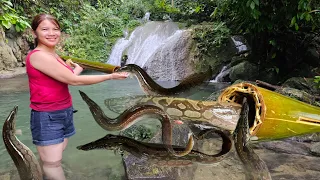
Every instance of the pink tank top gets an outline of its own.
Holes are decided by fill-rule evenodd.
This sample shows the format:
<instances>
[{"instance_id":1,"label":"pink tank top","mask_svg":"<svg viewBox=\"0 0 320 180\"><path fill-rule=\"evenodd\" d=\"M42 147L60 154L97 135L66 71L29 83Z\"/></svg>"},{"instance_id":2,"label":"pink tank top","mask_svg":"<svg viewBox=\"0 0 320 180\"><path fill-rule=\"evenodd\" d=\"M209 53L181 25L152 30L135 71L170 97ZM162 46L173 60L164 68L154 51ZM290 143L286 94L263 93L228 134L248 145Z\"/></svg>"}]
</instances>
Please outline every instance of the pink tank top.
<instances>
[{"instance_id":1,"label":"pink tank top","mask_svg":"<svg viewBox=\"0 0 320 180\"><path fill-rule=\"evenodd\" d=\"M61 82L56 80L36 69L31 65L30 60L31 55L40 50L34 50L29 52L26 58L26 69L29 80L30 98L30 108L31 108L37 111L52 111L64 109L72 106L72 98L69 91L68 84ZM71 68L62 63L58 59L56 60L73 72Z\"/></svg>"}]
</instances>

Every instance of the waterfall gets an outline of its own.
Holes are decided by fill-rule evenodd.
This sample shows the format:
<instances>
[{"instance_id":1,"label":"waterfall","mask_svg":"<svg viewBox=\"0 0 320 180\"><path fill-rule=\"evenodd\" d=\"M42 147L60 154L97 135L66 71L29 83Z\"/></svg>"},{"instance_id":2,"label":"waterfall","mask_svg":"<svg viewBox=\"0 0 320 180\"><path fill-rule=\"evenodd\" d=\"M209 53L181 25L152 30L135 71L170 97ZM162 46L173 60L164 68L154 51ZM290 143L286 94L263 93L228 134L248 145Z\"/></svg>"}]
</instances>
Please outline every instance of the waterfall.
<instances>
[{"instance_id":1,"label":"waterfall","mask_svg":"<svg viewBox=\"0 0 320 180\"><path fill-rule=\"evenodd\" d=\"M122 65L121 64L121 60L123 51L128 47L130 40L128 40L124 38L120 38L119 41L118 39L115 45L112 49L112 51L110 55L107 63L110 64L118 66Z\"/></svg>"},{"instance_id":2,"label":"waterfall","mask_svg":"<svg viewBox=\"0 0 320 180\"><path fill-rule=\"evenodd\" d=\"M123 54L126 54L128 58L126 64L135 64L143 68L145 64L149 59L153 53L157 51L159 47L163 46L166 41L176 34L179 29L177 24L173 22L160 22L150 21L145 24L136 28L130 35L128 40L124 38L119 39L114 46L107 62L108 64L119 65L121 64L121 58Z\"/></svg>"},{"instance_id":3,"label":"waterfall","mask_svg":"<svg viewBox=\"0 0 320 180\"><path fill-rule=\"evenodd\" d=\"M222 70L221 70L217 76L216 75L215 79L214 79L209 82L223 82L223 78L227 75L228 75L230 71L230 67L229 70L227 66L223 66Z\"/></svg>"},{"instance_id":4,"label":"waterfall","mask_svg":"<svg viewBox=\"0 0 320 180\"><path fill-rule=\"evenodd\" d=\"M150 12L146 12L145 16L141 19L145 22L149 21L150 16Z\"/></svg>"}]
</instances>

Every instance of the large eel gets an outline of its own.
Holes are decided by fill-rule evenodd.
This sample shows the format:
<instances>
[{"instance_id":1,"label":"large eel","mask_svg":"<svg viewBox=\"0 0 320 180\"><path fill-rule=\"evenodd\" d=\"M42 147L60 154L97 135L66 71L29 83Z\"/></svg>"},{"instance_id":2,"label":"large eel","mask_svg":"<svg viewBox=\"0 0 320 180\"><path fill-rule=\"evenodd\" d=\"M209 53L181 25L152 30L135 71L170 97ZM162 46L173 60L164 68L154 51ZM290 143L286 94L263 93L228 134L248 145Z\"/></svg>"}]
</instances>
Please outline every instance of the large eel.
<instances>
[{"instance_id":1,"label":"large eel","mask_svg":"<svg viewBox=\"0 0 320 180\"><path fill-rule=\"evenodd\" d=\"M203 120L213 126L226 131L233 133L234 137L234 142L237 153L240 159L243 163L246 173L247 179L271 179L270 174L266 165L253 150L253 149L250 145L249 139L250 135L249 126L249 121L248 119L255 115L255 109L254 102L252 98L247 98L245 94L243 94L243 99L242 105L237 104L235 107L239 108L241 112L235 111L234 115L238 115L236 121L233 123L237 126L224 126L227 124L228 118L226 118L228 114L221 114L221 122L221 126L217 121L213 121ZM137 104L141 106L146 105L151 105L156 106L160 108L164 111L168 113L170 117L173 116L176 118L185 120L185 122L190 122L190 124L196 123L198 119L199 120L204 119L206 113L202 112L204 110L208 107L212 108L210 112L215 112L214 109L220 107L218 106L213 106L209 103L212 106L206 106L207 101L203 102L190 100L182 98L156 97L149 97L139 101ZM191 111L197 112L203 115L200 115L194 118L190 114ZM176 113L181 110L181 107L185 107L181 113ZM176 112L170 114L170 108L172 108L171 111ZM217 101L213 103L217 105ZM185 113L185 111L189 111L189 113ZM183 116L185 118L180 118Z\"/></svg>"},{"instance_id":2,"label":"large eel","mask_svg":"<svg viewBox=\"0 0 320 180\"><path fill-rule=\"evenodd\" d=\"M184 98L171 97L155 96L140 96L136 97L130 97L120 98L106 99L105 102L106 107L112 111L118 113L132 106L137 105L154 105L160 108L168 114L172 119L177 120L182 120L186 123L191 125L194 124L200 124L209 126L213 126L230 131L234 131L237 125L241 108L241 104L229 102L231 103L212 101L201 101Z\"/></svg>"},{"instance_id":3,"label":"large eel","mask_svg":"<svg viewBox=\"0 0 320 180\"><path fill-rule=\"evenodd\" d=\"M150 95L159 96L157 95L167 96L176 95L191 89L192 88L198 85L202 84L206 81L211 79L212 77L212 71L210 67L206 72L201 72L189 75L189 76L184 79L176 86L169 88L165 88L156 83L142 68L134 64L128 64L115 70L115 72L126 72L133 73L137 78L141 87L146 94Z\"/></svg>"},{"instance_id":4,"label":"large eel","mask_svg":"<svg viewBox=\"0 0 320 180\"><path fill-rule=\"evenodd\" d=\"M270 180L272 179L267 166L263 160L256 154L250 144L249 139L250 134L249 126L249 122L248 117L249 119L250 109L248 100L245 96L243 99L241 112L238 124L236 129L234 133L234 142L236 151L238 155L244 166L245 170L246 178L249 180Z\"/></svg>"},{"instance_id":5,"label":"large eel","mask_svg":"<svg viewBox=\"0 0 320 180\"><path fill-rule=\"evenodd\" d=\"M83 92L79 91L82 98L87 104L96 122L104 129L108 131L114 131L123 130L129 127L133 124L141 120L140 116L147 116L145 115L153 116L157 117L160 121L162 125L162 140L166 147L169 152L176 156L183 156L187 154L192 150L194 143L193 136L189 135L188 142L185 151L180 152L176 153L172 147L172 130L171 123L167 114L160 108L156 106L150 105L137 105L132 107L128 109L122 113L117 117L113 119L106 116L98 104L97 104L92 100Z\"/></svg>"},{"instance_id":6,"label":"large eel","mask_svg":"<svg viewBox=\"0 0 320 180\"><path fill-rule=\"evenodd\" d=\"M18 108L18 106L15 106L5 121L3 127L2 135L5 146L15 165L19 173L20 179L27 180L42 180L43 178L41 168L37 159L31 150L20 141L18 139L15 135L15 124Z\"/></svg>"},{"instance_id":7,"label":"large eel","mask_svg":"<svg viewBox=\"0 0 320 180\"><path fill-rule=\"evenodd\" d=\"M194 150L193 150L188 154L182 157L178 157L173 155L167 151L162 144L149 143L137 141L133 139L124 136L120 136L114 135L109 134L97 140L77 147L79 150L83 150L85 151L97 149L116 150L126 151L139 158L146 157L150 163L163 166L183 166L190 165L194 163L207 164L211 164L216 163L224 159L228 154L232 146L232 142L228 134L224 132L217 129L214 129L209 132L212 133L216 133L221 137L223 142L221 151L219 153L212 155L207 154ZM185 148L178 146L172 146L176 152L183 152Z\"/></svg>"}]
</instances>

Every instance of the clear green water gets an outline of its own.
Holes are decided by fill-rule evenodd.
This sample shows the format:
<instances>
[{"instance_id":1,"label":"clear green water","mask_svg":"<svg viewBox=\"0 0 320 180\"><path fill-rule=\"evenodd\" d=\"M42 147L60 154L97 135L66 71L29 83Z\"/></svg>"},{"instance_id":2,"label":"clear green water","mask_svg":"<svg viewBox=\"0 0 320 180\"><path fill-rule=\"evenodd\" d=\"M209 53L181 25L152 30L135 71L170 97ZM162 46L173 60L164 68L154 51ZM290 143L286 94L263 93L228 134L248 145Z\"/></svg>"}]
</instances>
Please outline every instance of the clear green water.
<instances>
[{"instance_id":1,"label":"clear green water","mask_svg":"<svg viewBox=\"0 0 320 180\"><path fill-rule=\"evenodd\" d=\"M104 109L107 115L115 117L117 115L109 113L104 105L104 100L109 98L138 95L142 95L143 92L135 78L129 78L124 80L117 80L107 81L98 84L86 86L70 86L70 90L73 97L74 108L78 110L74 115L74 120L77 133L70 138L68 146L64 153L63 162L63 166L66 172L67 179L93 179L98 180L100 179L121 180L124 175L124 168L120 155L110 151L99 150L85 151L76 150L77 146L90 142L110 133L117 134L120 132L108 132L101 128L94 120L87 106L79 94L78 89L84 92ZM37 157L36 149L31 140L31 134L29 126L30 111L29 104L29 92L25 85L27 77L25 76L19 79L21 82L21 87L10 91L0 92L0 122L4 122L12 108L17 104L19 108L16 123L16 129L21 129L22 134L17 136L19 140L31 149ZM15 166L4 145L3 141L0 141L0 175L9 174L13 177L18 177ZM194 91L192 97L196 99L209 95L209 93L199 89ZM144 120L139 122L149 125L155 128L160 124L155 121ZM10 84L10 81L17 83L14 78L6 80L6 84Z\"/></svg>"}]
</instances>

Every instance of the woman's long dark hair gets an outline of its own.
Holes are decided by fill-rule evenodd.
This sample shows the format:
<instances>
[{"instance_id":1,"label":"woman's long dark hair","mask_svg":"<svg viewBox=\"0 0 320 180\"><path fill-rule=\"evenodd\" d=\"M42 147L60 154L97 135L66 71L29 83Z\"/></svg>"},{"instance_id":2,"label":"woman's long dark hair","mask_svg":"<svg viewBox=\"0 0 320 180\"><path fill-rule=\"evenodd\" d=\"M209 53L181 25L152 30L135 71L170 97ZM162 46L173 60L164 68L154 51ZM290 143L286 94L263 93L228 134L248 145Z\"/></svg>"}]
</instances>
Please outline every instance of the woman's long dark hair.
<instances>
[{"instance_id":1,"label":"woman's long dark hair","mask_svg":"<svg viewBox=\"0 0 320 180\"><path fill-rule=\"evenodd\" d=\"M56 25L60 28L60 25L57 19L51 15L47 14L39 14L37 15L33 18L33 20L31 26L34 32L36 32L36 30L40 23L45 20L49 20L50 21ZM38 40L39 39L35 38L35 48L38 44Z\"/></svg>"}]
</instances>

